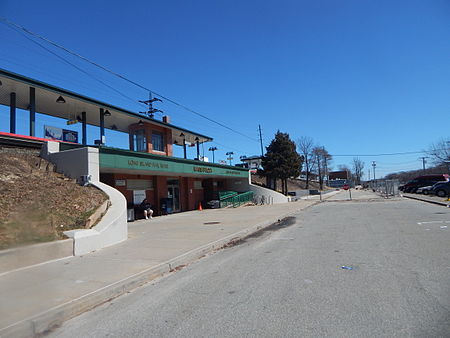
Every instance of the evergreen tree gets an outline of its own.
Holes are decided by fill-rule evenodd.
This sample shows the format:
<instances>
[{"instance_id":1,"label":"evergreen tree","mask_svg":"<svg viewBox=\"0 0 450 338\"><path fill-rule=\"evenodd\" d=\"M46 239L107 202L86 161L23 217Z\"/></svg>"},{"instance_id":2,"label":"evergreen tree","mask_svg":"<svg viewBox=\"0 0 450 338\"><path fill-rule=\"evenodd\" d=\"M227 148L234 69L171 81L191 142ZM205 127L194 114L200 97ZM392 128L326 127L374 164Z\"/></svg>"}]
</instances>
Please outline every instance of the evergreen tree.
<instances>
[{"instance_id":1,"label":"evergreen tree","mask_svg":"<svg viewBox=\"0 0 450 338\"><path fill-rule=\"evenodd\" d=\"M288 134L277 131L274 138L268 147L266 147L267 152L262 161L262 165L264 169L264 174L272 180L282 179L282 192L287 195L287 178L296 177L300 175L302 162L302 158L296 151L296 144L290 139Z\"/></svg>"}]
</instances>

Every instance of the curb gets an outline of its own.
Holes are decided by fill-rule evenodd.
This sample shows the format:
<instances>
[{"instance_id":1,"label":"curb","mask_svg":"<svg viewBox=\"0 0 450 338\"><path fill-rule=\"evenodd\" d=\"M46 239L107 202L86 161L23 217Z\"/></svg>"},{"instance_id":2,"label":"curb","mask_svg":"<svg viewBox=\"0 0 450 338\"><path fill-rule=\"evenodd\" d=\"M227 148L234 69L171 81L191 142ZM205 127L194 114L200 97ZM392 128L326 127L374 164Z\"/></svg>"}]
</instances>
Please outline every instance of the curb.
<instances>
[{"instance_id":1,"label":"curb","mask_svg":"<svg viewBox=\"0 0 450 338\"><path fill-rule=\"evenodd\" d=\"M413 196L409 196L402 194L401 195L401 196L407 198L420 201L429 203L444 206L450 208L450 202L447 203L443 202L436 201L423 199Z\"/></svg>"},{"instance_id":2,"label":"curb","mask_svg":"<svg viewBox=\"0 0 450 338\"><path fill-rule=\"evenodd\" d=\"M207 254L223 248L228 244L238 240L241 240L253 233L265 228L283 219L306 209L320 203L320 201L311 201L312 203L304 207L250 227L230 235L187 252L181 255L118 281L60 305L0 329L0 337L33 337L43 335L60 326L66 321L76 316L137 288L147 283L156 278L173 271L180 267L192 263Z\"/></svg>"}]
</instances>

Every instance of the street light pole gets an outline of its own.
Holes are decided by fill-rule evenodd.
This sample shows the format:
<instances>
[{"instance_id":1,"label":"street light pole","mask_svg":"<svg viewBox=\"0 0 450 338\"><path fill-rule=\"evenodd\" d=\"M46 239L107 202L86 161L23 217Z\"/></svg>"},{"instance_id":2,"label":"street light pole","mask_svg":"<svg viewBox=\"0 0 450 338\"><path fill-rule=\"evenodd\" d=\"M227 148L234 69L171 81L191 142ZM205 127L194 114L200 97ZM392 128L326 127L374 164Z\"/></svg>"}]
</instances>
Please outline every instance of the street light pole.
<instances>
[{"instance_id":1,"label":"street light pole","mask_svg":"<svg viewBox=\"0 0 450 338\"><path fill-rule=\"evenodd\" d=\"M211 147L210 146L209 151L212 151L213 159L213 163L215 163L214 154L215 151L219 149L216 147Z\"/></svg>"},{"instance_id":2,"label":"street light pole","mask_svg":"<svg viewBox=\"0 0 450 338\"><path fill-rule=\"evenodd\" d=\"M231 162L233 158L232 159L232 155L235 153L233 152L228 152L225 154L229 157L227 158L230 162L229 166L230 165L231 167L232 163Z\"/></svg>"}]
</instances>

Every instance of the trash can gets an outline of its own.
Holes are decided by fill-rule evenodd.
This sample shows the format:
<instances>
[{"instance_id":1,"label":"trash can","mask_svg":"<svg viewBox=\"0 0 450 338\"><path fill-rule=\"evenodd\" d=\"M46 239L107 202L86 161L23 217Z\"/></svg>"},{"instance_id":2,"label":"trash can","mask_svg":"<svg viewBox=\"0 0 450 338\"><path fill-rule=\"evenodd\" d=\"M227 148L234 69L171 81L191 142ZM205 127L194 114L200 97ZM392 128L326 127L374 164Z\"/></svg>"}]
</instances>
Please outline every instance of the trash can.
<instances>
[{"instance_id":1,"label":"trash can","mask_svg":"<svg viewBox=\"0 0 450 338\"><path fill-rule=\"evenodd\" d=\"M161 213L165 215L170 214L173 212L173 199L171 198L161 198L160 203Z\"/></svg>"},{"instance_id":2,"label":"trash can","mask_svg":"<svg viewBox=\"0 0 450 338\"><path fill-rule=\"evenodd\" d=\"M132 222L136 219L135 218L134 208L128 208L127 211L127 220L128 222Z\"/></svg>"}]
</instances>

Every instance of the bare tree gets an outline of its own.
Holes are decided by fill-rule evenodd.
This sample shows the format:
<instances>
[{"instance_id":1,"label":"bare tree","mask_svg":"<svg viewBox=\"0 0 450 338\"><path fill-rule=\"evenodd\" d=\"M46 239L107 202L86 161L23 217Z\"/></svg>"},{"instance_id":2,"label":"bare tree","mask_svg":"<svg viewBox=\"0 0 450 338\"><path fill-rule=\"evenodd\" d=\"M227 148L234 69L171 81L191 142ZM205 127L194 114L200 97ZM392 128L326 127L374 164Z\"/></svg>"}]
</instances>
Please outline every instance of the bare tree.
<instances>
[{"instance_id":1,"label":"bare tree","mask_svg":"<svg viewBox=\"0 0 450 338\"><path fill-rule=\"evenodd\" d=\"M303 158L304 160L304 165L306 176L306 189L310 188L309 187L310 172L311 172L313 165L312 158L313 160L313 153L312 151L314 147L314 142L312 138L305 136L301 136L297 141L297 145L298 151Z\"/></svg>"},{"instance_id":2,"label":"bare tree","mask_svg":"<svg viewBox=\"0 0 450 338\"><path fill-rule=\"evenodd\" d=\"M329 163L332 159L332 157L326 149L322 146L315 146L312 150L312 162L314 162L317 167L319 182L321 191L323 188L323 180L326 175L328 175L328 167Z\"/></svg>"},{"instance_id":3,"label":"bare tree","mask_svg":"<svg viewBox=\"0 0 450 338\"><path fill-rule=\"evenodd\" d=\"M354 158L353 159L353 174L355 178L356 184L361 184L361 179L363 175L364 163L360 158L356 157Z\"/></svg>"},{"instance_id":4,"label":"bare tree","mask_svg":"<svg viewBox=\"0 0 450 338\"><path fill-rule=\"evenodd\" d=\"M324 148L326 147L322 147L322 151L323 151L322 155L323 157L324 175L325 176L327 177L327 186L329 183L329 170L331 169L330 164L330 163L332 160L333 159L331 154Z\"/></svg>"},{"instance_id":5,"label":"bare tree","mask_svg":"<svg viewBox=\"0 0 450 338\"><path fill-rule=\"evenodd\" d=\"M450 139L448 138L446 139L442 138L437 142L432 144L429 149L428 153L432 158L433 162L437 165L441 165L445 163L450 167Z\"/></svg>"}]
</instances>

